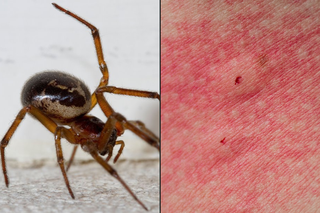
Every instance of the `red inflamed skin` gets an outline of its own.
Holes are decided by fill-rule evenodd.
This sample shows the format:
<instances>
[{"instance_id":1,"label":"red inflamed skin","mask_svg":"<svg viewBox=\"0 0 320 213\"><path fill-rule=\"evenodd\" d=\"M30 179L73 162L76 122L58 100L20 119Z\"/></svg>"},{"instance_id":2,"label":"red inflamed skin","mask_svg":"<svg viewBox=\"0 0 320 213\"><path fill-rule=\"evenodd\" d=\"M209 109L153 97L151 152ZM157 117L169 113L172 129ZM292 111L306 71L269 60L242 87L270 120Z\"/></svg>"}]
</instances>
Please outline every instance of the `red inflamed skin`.
<instances>
[{"instance_id":1,"label":"red inflamed skin","mask_svg":"<svg viewBox=\"0 0 320 213\"><path fill-rule=\"evenodd\" d=\"M316 212L320 207L320 4L316 1L265 1L241 0L235 1L163 0L161 7L161 110L161 139L161 200L162 212Z\"/></svg>"}]
</instances>

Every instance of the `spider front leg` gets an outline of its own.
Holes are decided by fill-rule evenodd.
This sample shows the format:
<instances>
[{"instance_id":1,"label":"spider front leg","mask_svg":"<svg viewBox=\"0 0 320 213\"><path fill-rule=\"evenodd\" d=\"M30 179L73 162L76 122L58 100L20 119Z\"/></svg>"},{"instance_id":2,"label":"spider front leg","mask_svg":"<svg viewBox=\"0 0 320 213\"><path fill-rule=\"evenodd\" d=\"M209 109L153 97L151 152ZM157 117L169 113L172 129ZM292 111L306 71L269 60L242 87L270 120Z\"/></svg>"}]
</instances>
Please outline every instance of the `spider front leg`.
<instances>
[{"instance_id":1,"label":"spider front leg","mask_svg":"<svg viewBox=\"0 0 320 213\"><path fill-rule=\"evenodd\" d=\"M116 142L116 138L124 132L123 128L121 125L117 127L117 118L119 115L118 113L114 113L109 116L105 125L100 135L100 137L98 143L98 149L100 154L103 155L107 153L108 153L108 155L106 159L107 163L112 156L113 152L113 150L115 145L119 145L121 146L116 157L115 156L114 163L115 163L121 155L125 145L124 141L120 140Z\"/></svg>"},{"instance_id":2,"label":"spider front leg","mask_svg":"<svg viewBox=\"0 0 320 213\"><path fill-rule=\"evenodd\" d=\"M103 92L108 92L110 93L127 95L151 98L156 98L160 100L160 95L157 93L145 91L132 90L128 89L118 88L110 86L106 86L108 85L109 75L109 73L107 65L104 59L99 31L95 26L78 16L72 12L67 10L64 8L60 6L55 3L52 3L55 8L61 11L77 20L89 28L91 31L94 42L97 57L100 70L103 76L101 79L99 86L101 88L105 88ZM92 96L92 100L91 109L95 106L97 102L97 98L95 93L93 93Z\"/></svg>"},{"instance_id":3,"label":"spider front leg","mask_svg":"<svg viewBox=\"0 0 320 213\"><path fill-rule=\"evenodd\" d=\"M21 122L24 118L26 114L26 113L30 113L44 125L47 129L53 133L54 133L55 130L57 126L52 120L48 118L44 115L36 108L30 105L26 106L24 106L20 111L16 117L14 121L5 135L2 140L0 149L1 151L1 161L2 167L5 183L8 188L9 184L9 179L7 175L7 172L5 158L5 149L9 142L12 136Z\"/></svg>"},{"instance_id":4,"label":"spider front leg","mask_svg":"<svg viewBox=\"0 0 320 213\"><path fill-rule=\"evenodd\" d=\"M103 86L108 84L109 76L108 68L106 63L104 59L101 42L100 38L99 31L96 27L80 17L70 11L67 10L55 3L51 4L57 9L72 17L80 22L89 28L91 31L94 43L96 49L96 53L100 70L103 76L101 79L99 86ZM96 105L97 101L97 99L95 93L93 93L92 96L91 105L91 109Z\"/></svg>"}]
</instances>

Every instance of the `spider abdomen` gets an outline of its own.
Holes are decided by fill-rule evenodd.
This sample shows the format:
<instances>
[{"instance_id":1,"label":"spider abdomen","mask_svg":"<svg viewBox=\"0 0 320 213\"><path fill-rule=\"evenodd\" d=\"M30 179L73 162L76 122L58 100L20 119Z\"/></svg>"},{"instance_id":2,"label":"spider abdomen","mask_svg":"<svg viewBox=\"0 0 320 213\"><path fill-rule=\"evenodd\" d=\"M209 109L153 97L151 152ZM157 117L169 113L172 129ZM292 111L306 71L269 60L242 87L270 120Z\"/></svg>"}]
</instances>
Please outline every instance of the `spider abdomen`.
<instances>
[{"instance_id":1,"label":"spider abdomen","mask_svg":"<svg viewBox=\"0 0 320 213\"><path fill-rule=\"evenodd\" d=\"M41 110L43 113L59 123L68 123L85 114L90 110L91 102L91 96L88 88L83 82L75 77L65 73L57 71L48 71L46 72L38 73L29 79L26 83L21 94L21 101L24 106L31 105Z\"/></svg>"}]
</instances>

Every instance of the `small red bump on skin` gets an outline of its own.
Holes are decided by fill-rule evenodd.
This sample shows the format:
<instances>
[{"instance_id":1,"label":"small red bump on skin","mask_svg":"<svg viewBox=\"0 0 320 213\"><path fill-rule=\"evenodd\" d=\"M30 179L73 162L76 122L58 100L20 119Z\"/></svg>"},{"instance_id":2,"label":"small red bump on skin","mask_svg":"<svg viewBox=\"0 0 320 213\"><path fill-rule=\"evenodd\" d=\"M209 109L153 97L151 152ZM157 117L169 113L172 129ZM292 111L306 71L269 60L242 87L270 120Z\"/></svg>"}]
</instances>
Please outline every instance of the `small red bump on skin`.
<instances>
[{"instance_id":1,"label":"small red bump on skin","mask_svg":"<svg viewBox=\"0 0 320 213\"><path fill-rule=\"evenodd\" d=\"M235 80L235 85L240 84L243 80L244 79L240 76L238 76Z\"/></svg>"},{"instance_id":2,"label":"small red bump on skin","mask_svg":"<svg viewBox=\"0 0 320 213\"><path fill-rule=\"evenodd\" d=\"M226 143L225 140L227 138L223 138L220 142L220 143L225 144Z\"/></svg>"}]
</instances>

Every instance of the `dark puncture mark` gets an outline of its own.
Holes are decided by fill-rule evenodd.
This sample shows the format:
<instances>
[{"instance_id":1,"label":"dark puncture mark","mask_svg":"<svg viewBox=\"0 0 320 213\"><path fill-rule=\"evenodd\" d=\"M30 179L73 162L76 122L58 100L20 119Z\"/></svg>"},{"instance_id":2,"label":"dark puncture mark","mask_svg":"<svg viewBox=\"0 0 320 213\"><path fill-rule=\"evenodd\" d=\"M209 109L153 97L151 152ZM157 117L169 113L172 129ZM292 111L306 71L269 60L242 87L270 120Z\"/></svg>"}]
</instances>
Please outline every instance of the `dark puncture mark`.
<instances>
[{"instance_id":1,"label":"dark puncture mark","mask_svg":"<svg viewBox=\"0 0 320 213\"><path fill-rule=\"evenodd\" d=\"M235 80L235 85L240 84L243 80L244 79L240 76L238 76Z\"/></svg>"},{"instance_id":2,"label":"dark puncture mark","mask_svg":"<svg viewBox=\"0 0 320 213\"><path fill-rule=\"evenodd\" d=\"M226 143L225 140L227 138L223 138L220 142L220 143L225 144Z\"/></svg>"}]
</instances>

